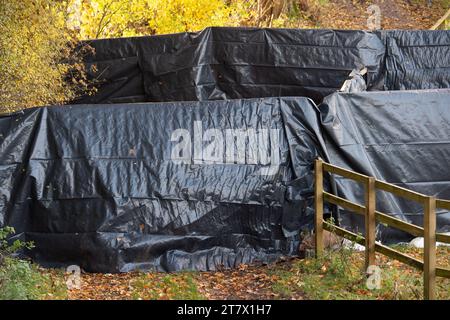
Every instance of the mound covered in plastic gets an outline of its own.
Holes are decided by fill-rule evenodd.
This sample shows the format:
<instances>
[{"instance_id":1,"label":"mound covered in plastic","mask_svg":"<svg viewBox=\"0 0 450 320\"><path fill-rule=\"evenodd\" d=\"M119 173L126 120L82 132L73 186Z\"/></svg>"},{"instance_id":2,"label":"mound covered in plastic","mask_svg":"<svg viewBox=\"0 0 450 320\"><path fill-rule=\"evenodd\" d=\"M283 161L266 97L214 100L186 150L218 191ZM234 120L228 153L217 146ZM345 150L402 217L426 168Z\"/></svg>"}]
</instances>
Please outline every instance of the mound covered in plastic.
<instances>
[{"instance_id":1,"label":"mound covered in plastic","mask_svg":"<svg viewBox=\"0 0 450 320\"><path fill-rule=\"evenodd\" d=\"M283 255L296 255L301 231L312 231L314 174L313 163L318 156L329 162L423 193L450 200L450 171L446 165L450 156L450 89L450 31L381 31L375 33L359 31L246 29L212 28L199 33L90 41L96 53L86 60L90 75L99 81L97 95L79 98L73 105L36 108L0 117L0 226L13 226L17 232L16 238L34 242L35 248L25 253L44 266L65 266L74 264L93 272L123 272L138 269L172 271L189 269L210 270L253 262L271 262ZM415 224L422 224L422 208L386 194L377 195L377 209ZM356 202L363 200L362 189L349 181L326 176L326 190ZM330 205L325 212L334 216L339 224L353 230L364 231L364 226L358 218ZM377 235L384 242L406 241L411 236L379 225ZM450 231L450 212L437 211L438 232Z\"/></svg>"},{"instance_id":2,"label":"mound covered in plastic","mask_svg":"<svg viewBox=\"0 0 450 320\"><path fill-rule=\"evenodd\" d=\"M78 98L76 103L106 103L219 100L280 96L306 96L319 103L328 95L339 90L353 70L368 69L365 78L368 91L450 88L450 31L405 31L397 30L372 32L343 30L325 30L230 28L214 27L205 29L201 32L126 38L95 40L84 42L93 48L95 53L85 58L89 77L97 83L98 91L95 95Z\"/></svg>"},{"instance_id":3,"label":"mound covered in plastic","mask_svg":"<svg viewBox=\"0 0 450 320\"><path fill-rule=\"evenodd\" d=\"M213 269L221 265L227 267L256 260L271 261L281 253L294 254L298 245L298 229L307 219L300 193L311 191L310 163L316 156L316 126L303 128L303 119L317 116L315 109L306 98L265 98L267 99L116 105L85 105L31 109L0 120L1 143L1 216L3 224L12 225L37 247L31 252L35 260L45 264L80 264L84 269L107 272L132 270L136 268L172 270L189 269Z\"/></svg>"}]
</instances>

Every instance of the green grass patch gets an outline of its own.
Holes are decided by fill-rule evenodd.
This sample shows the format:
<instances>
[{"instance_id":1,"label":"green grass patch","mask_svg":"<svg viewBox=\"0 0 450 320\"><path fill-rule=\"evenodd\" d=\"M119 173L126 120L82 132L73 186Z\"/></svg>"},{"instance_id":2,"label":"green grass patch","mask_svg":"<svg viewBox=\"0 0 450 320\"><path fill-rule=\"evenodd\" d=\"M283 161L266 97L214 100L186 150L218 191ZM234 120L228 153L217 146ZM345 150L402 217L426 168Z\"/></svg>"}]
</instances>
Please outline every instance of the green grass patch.
<instances>
[{"instance_id":1,"label":"green grass patch","mask_svg":"<svg viewBox=\"0 0 450 320\"><path fill-rule=\"evenodd\" d=\"M160 273L144 273L132 282L133 291L132 295L133 299L156 300L164 299L165 300L201 300L205 299L200 293L197 287L195 279L195 273L191 272L183 272L179 273L164 274Z\"/></svg>"},{"instance_id":2,"label":"green grass patch","mask_svg":"<svg viewBox=\"0 0 450 320\"><path fill-rule=\"evenodd\" d=\"M364 253L343 248L335 251L327 251L320 259L310 258L296 261L289 270L275 271L279 279L273 286L273 290L278 293L284 298L288 298L295 293L301 293L307 299L333 300L346 299L356 300L367 299L407 300L412 299L423 299L423 278L422 273L403 264L383 257L379 259L380 274L381 280L380 287L375 289L369 289L366 283L367 278L363 269L364 265ZM450 279L437 278L437 299L450 299ZM447 249L440 249L443 255L448 254ZM407 252L412 249L401 247L402 251Z\"/></svg>"},{"instance_id":3,"label":"green grass patch","mask_svg":"<svg viewBox=\"0 0 450 320\"><path fill-rule=\"evenodd\" d=\"M16 258L13 256L17 251L24 248L31 249L34 244L17 240L11 243L7 241L8 236L14 233L14 229L10 227L0 228L0 300L17 300L40 299L63 299L67 298L67 292L64 280L63 274L49 274L45 273L29 261Z\"/></svg>"},{"instance_id":4,"label":"green grass patch","mask_svg":"<svg viewBox=\"0 0 450 320\"><path fill-rule=\"evenodd\" d=\"M0 268L0 300L13 300L58 299L67 299L67 288L65 284L63 274L59 275L50 274L42 272L37 266L28 261L12 258L5 258Z\"/></svg>"}]
</instances>

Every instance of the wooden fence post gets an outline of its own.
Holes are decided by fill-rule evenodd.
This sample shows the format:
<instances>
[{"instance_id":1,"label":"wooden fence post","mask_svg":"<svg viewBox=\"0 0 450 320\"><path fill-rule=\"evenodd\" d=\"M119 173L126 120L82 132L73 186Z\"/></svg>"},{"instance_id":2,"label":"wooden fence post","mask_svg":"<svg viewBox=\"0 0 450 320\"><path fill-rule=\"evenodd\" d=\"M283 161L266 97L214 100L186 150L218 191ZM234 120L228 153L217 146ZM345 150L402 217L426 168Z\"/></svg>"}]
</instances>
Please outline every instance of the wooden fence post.
<instances>
[{"instance_id":1,"label":"wooden fence post","mask_svg":"<svg viewBox=\"0 0 450 320\"><path fill-rule=\"evenodd\" d=\"M315 252L316 258L323 254L323 248L324 250L323 241L323 162L320 158L315 160L315 194L314 198L315 208Z\"/></svg>"},{"instance_id":2,"label":"wooden fence post","mask_svg":"<svg viewBox=\"0 0 450 320\"><path fill-rule=\"evenodd\" d=\"M368 267L375 264L375 247L376 225L375 209L376 203L375 178L370 176L367 180L365 187L365 251L365 270L367 271Z\"/></svg>"},{"instance_id":3,"label":"wooden fence post","mask_svg":"<svg viewBox=\"0 0 450 320\"><path fill-rule=\"evenodd\" d=\"M424 204L424 271L424 299L429 300L435 299L435 292L436 270L436 215L435 211L436 207L436 201L435 197L428 197Z\"/></svg>"}]
</instances>

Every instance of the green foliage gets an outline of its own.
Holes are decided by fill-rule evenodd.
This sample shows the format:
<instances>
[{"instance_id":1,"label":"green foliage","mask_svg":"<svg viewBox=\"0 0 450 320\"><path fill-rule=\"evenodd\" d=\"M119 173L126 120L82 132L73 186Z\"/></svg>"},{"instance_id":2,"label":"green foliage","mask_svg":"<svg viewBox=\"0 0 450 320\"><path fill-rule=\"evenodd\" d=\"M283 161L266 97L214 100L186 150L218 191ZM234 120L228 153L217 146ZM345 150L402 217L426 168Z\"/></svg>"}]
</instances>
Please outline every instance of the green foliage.
<instances>
[{"instance_id":1,"label":"green foliage","mask_svg":"<svg viewBox=\"0 0 450 320\"><path fill-rule=\"evenodd\" d=\"M66 298L67 293L62 280L63 277L56 279L47 274L43 274L36 266L27 261L6 257L0 268L0 300L17 300L40 299L57 299Z\"/></svg>"},{"instance_id":2,"label":"green foliage","mask_svg":"<svg viewBox=\"0 0 450 320\"><path fill-rule=\"evenodd\" d=\"M364 263L364 253L356 252L345 247L338 250L328 251L318 259L313 258L296 261L291 269L275 272L279 279L273 286L274 291L280 293L283 297L287 298L298 292L302 293L307 299L322 299L331 300L348 299L352 300L369 299L386 299L390 300L423 299L423 278L421 273L403 264L399 263L393 266L389 263L380 263L381 273L381 289L368 289L366 285L366 276L363 269ZM440 278L437 284L439 299L450 299L450 280ZM405 247L406 252L412 250Z\"/></svg>"},{"instance_id":3,"label":"green foliage","mask_svg":"<svg viewBox=\"0 0 450 320\"><path fill-rule=\"evenodd\" d=\"M25 248L29 249L33 248L33 246L32 242L24 242L19 240L15 240L12 244L9 244L7 240L9 236L15 233L15 232L14 228L6 226L7 227L1 228L0 229L0 256L3 257L10 255L16 252L21 249ZM1 259L0 262L1 264Z\"/></svg>"},{"instance_id":4,"label":"green foliage","mask_svg":"<svg viewBox=\"0 0 450 320\"><path fill-rule=\"evenodd\" d=\"M12 244L8 244L7 239L10 235L14 233L14 229L10 227L0 228L0 300L7 300L18 299L22 300L31 299L56 298L66 298L66 293L62 278L55 278L50 275L45 275L39 271L36 266L27 261L14 258L11 255L23 248L31 249L34 246L29 242L23 242L19 240L15 240Z\"/></svg>"}]
</instances>

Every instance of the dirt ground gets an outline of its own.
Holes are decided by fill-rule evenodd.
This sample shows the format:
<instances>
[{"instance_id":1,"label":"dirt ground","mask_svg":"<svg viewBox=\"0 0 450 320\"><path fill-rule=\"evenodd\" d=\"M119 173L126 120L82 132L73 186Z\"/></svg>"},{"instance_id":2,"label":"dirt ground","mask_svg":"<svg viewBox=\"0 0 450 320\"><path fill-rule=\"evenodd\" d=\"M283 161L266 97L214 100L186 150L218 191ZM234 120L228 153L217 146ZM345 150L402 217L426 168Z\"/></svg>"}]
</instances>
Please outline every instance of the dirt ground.
<instances>
[{"instance_id":1,"label":"dirt ground","mask_svg":"<svg viewBox=\"0 0 450 320\"><path fill-rule=\"evenodd\" d=\"M82 285L80 289L69 290L68 299L110 300L121 299L170 299L179 294L183 294L182 298L196 298L214 300L238 300L253 299L264 300L281 298L279 294L273 291L273 286L280 278L271 270L288 269L291 264L286 261L268 266L254 266L242 265L236 269L212 272L184 273L180 274L150 273L98 274L82 273ZM176 292L175 286L183 287L187 279L193 279L198 292L196 296L190 296L187 288L182 288L185 292ZM149 284L140 286L135 284L141 280ZM302 295L295 295L291 299L301 299ZM152 284L165 284L155 288ZM153 293L149 295L145 289L150 289Z\"/></svg>"},{"instance_id":2,"label":"dirt ground","mask_svg":"<svg viewBox=\"0 0 450 320\"><path fill-rule=\"evenodd\" d=\"M383 286L376 291L366 289L364 274L362 270L364 263L364 252L350 252L345 251L331 252L324 260L291 258L282 260L275 264L254 266L242 265L235 269L210 272L182 272L172 273L152 272L146 273L138 272L115 274L103 274L81 273L81 287L68 290L65 298L77 300L115 300L119 299L154 300L180 299L185 300L249 300L263 300L276 299L293 300L316 299L422 299L422 273L402 263L377 254L377 263L382 270ZM438 266L450 269L450 247L439 247L437 257ZM450 299L450 279L438 278L437 285L440 299ZM408 248L399 248L400 251L422 260L422 249ZM49 270L44 272L57 272Z\"/></svg>"},{"instance_id":3,"label":"dirt ground","mask_svg":"<svg viewBox=\"0 0 450 320\"><path fill-rule=\"evenodd\" d=\"M434 25L439 18L443 16L448 9L450 4L450 0L432 0L434 1L404 0L397 1L391 0L375 0L370 3L380 6L381 12L381 25L382 29L428 29ZM367 11L368 5L365 1L331 0L326 8L321 12L316 25L322 28L353 29L367 29L367 21L369 14ZM427 3L431 3L430 7Z\"/></svg>"}]
</instances>

